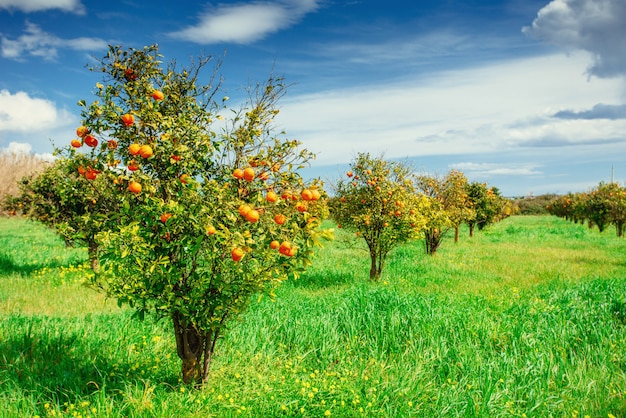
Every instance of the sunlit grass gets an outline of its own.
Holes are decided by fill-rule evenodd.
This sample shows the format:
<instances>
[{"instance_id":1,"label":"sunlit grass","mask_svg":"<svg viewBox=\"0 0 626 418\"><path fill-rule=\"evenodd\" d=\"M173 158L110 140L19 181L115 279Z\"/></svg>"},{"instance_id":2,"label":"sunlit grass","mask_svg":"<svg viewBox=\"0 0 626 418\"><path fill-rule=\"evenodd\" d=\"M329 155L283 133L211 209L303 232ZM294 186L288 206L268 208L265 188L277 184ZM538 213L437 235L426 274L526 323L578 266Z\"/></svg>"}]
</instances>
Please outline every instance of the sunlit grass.
<instances>
[{"instance_id":1,"label":"sunlit grass","mask_svg":"<svg viewBox=\"0 0 626 418\"><path fill-rule=\"evenodd\" d=\"M2 270L0 281L0 416L163 417L231 416L262 417L298 416L469 417L620 417L626 408L626 242L607 231L603 234L551 217L514 217L468 239L465 230L459 245L447 239L434 257L425 256L420 242L394 249L380 283L368 282L369 261L364 246L347 231L337 230L338 240L318 252L317 263L304 275L279 287L276 299L256 298L241 320L234 324L218 346L208 387L198 392L182 385L169 322L140 321L82 284L87 271L84 250L69 249L49 231L25 222L0 220L0 256L10 268ZM33 242L44 251L38 255L27 253Z\"/></svg>"}]
</instances>

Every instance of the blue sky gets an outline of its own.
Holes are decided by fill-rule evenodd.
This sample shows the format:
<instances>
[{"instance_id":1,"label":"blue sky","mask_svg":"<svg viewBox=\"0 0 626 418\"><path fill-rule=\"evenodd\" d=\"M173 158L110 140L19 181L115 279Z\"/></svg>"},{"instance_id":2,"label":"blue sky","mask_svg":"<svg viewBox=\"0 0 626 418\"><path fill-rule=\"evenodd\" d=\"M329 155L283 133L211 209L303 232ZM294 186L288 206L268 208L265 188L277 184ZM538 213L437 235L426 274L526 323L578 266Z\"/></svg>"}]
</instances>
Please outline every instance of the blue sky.
<instances>
[{"instance_id":1,"label":"blue sky","mask_svg":"<svg viewBox=\"0 0 626 418\"><path fill-rule=\"evenodd\" d=\"M342 174L358 151L411 162L417 171L441 176L453 168L463 171L471 181L484 181L499 188L506 196L584 191L612 177L624 184L626 173L626 8L625 0L357 0L171 1L107 0L0 0L0 149L50 153L55 146L70 142L80 121L78 99L94 100L91 91L101 75L88 72L86 64L105 54L108 43L138 48L157 42L166 60L176 59L181 65L201 54L225 56L222 68L224 94L236 103L246 85L266 79L271 72L281 75L292 85L282 103L277 125L318 155L306 176L318 176L331 182Z\"/></svg>"}]
</instances>

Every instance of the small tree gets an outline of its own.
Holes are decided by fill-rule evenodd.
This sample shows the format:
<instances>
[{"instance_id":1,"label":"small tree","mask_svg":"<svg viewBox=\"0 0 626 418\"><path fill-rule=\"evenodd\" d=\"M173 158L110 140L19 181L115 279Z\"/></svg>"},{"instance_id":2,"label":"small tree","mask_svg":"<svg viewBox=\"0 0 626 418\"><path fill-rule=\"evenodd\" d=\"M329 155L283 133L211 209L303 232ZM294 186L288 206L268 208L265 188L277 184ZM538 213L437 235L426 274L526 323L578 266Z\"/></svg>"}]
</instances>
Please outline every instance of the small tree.
<instances>
[{"instance_id":1,"label":"small tree","mask_svg":"<svg viewBox=\"0 0 626 418\"><path fill-rule=\"evenodd\" d=\"M472 238L476 225L480 231L487 226L499 220L501 217L504 201L496 187L487 187L487 183L473 182L467 184L467 193L472 207L475 211L475 217L467 220L469 227L469 234Z\"/></svg>"},{"instance_id":2,"label":"small tree","mask_svg":"<svg viewBox=\"0 0 626 418\"><path fill-rule=\"evenodd\" d=\"M172 320L178 355L182 361L182 376L185 383L201 384L207 381L211 361L217 341L231 321L247 307L251 295L260 292L272 293L275 286L311 263L314 245L332 232L318 229L327 212L324 192L319 181L306 184L296 170L313 158L297 141L281 139L273 135L272 120L278 111L275 105L286 89L281 79L275 78L249 89L249 102L244 108L232 111L221 132L212 129L227 98L219 102L213 99L219 88L215 71L206 85L200 83L199 73L212 60L204 58L181 70L174 63L164 69L156 45L137 50L111 46L107 54L93 70L104 74L103 83L96 83L96 100L90 104L81 100L83 123L72 146L86 149L96 180L102 179L112 186L111 192L120 202L119 211L109 214L115 225L97 235L100 246L100 269L94 284L136 309L140 315L150 312Z\"/></svg>"},{"instance_id":3,"label":"small tree","mask_svg":"<svg viewBox=\"0 0 626 418\"><path fill-rule=\"evenodd\" d=\"M401 163L385 161L381 158L373 158L367 153L360 153L352 163L345 179L340 179L336 185L336 196L331 202L331 216L342 227L352 229L365 240L369 250L371 262L369 280L376 281L380 279L389 252L396 246L411 239L420 237L427 221L424 215L431 202L424 196L415 193L409 167Z\"/></svg>"},{"instance_id":4,"label":"small tree","mask_svg":"<svg viewBox=\"0 0 626 418\"><path fill-rule=\"evenodd\" d=\"M458 243L460 224L475 218L475 212L466 192L467 180L463 172L452 170L442 178L424 175L417 177L417 190L432 199L433 203L428 217L429 221L425 230L425 249L427 254L433 255L439 247L444 237L452 227L455 231L454 241Z\"/></svg>"},{"instance_id":5,"label":"small tree","mask_svg":"<svg viewBox=\"0 0 626 418\"><path fill-rule=\"evenodd\" d=\"M95 174L86 155L72 152L71 157L54 160L53 164L46 167L41 173L23 178L19 184L20 194L14 198L11 204L20 208L26 216L52 228L63 238L68 245L78 244L87 246L92 269L96 271L98 264L96 234L110 227L110 218L108 214L117 212L119 205L112 193L112 186L102 178L96 179L91 177Z\"/></svg>"}]
</instances>

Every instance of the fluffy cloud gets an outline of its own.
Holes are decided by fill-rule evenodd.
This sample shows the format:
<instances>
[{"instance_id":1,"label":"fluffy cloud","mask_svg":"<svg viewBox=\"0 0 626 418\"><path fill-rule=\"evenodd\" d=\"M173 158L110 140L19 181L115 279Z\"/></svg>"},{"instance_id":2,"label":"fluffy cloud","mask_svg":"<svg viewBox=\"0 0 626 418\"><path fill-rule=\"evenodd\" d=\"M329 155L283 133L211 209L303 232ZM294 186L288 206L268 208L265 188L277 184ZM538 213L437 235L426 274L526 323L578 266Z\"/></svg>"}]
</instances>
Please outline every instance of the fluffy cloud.
<instances>
[{"instance_id":1,"label":"fluffy cloud","mask_svg":"<svg viewBox=\"0 0 626 418\"><path fill-rule=\"evenodd\" d=\"M5 58L20 60L26 55L41 57L48 60L53 60L58 55L58 48L64 48L82 51L92 51L107 48L107 42L98 38L89 38L83 37L71 39L63 39L51 34L42 31L38 25L26 21L26 28L24 34L15 39L9 39L4 36L0 36L0 55Z\"/></svg>"},{"instance_id":2,"label":"fluffy cloud","mask_svg":"<svg viewBox=\"0 0 626 418\"><path fill-rule=\"evenodd\" d=\"M201 44L210 44L224 42L247 44L263 38L267 35L289 27L296 23L305 15L316 10L318 6L317 0L283 0L275 2L256 1L258 2L231 4L222 4L208 10L200 16L200 20L198 24L170 34L174 38Z\"/></svg>"},{"instance_id":3,"label":"fluffy cloud","mask_svg":"<svg viewBox=\"0 0 626 418\"><path fill-rule=\"evenodd\" d=\"M53 102L43 99L30 97L26 92L18 92L13 94L6 90L0 90L0 132L28 133L29 132L46 131L63 125L69 120L74 121L75 118L65 110L58 109Z\"/></svg>"},{"instance_id":4,"label":"fluffy cloud","mask_svg":"<svg viewBox=\"0 0 626 418\"><path fill-rule=\"evenodd\" d=\"M626 120L568 120L551 117L566 105L572 108L587 109L598 103L619 101L621 81L612 79L587 81L580 73L588 62L587 53L567 56L559 54L505 61L470 69L440 72L431 76L422 75L396 83L323 91L317 93L285 97L278 120L287 132L305 143L310 150L318 154L318 162L326 164L340 163L363 149L376 154L384 152L389 159L413 156L473 154L542 146L560 139L560 145L575 146L583 141L623 139Z\"/></svg>"},{"instance_id":5,"label":"fluffy cloud","mask_svg":"<svg viewBox=\"0 0 626 418\"><path fill-rule=\"evenodd\" d=\"M478 177L489 177L495 175L504 175L509 176L513 175L520 176L538 175L543 174L542 172L537 170L537 165L526 163L507 163L505 164L489 163L460 162L462 163L455 163L450 165L450 167L464 172L471 176Z\"/></svg>"},{"instance_id":6,"label":"fluffy cloud","mask_svg":"<svg viewBox=\"0 0 626 418\"><path fill-rule=\"evenodd\" d=\"M568 49L580 49L590 52L593 57L593 63L588 70L589 74L602 77L626 76L626 19L626 1L622 0L553 0L541 9L530 27L523 27L523 32L538 39L544 40Z\"/></svg>"},{"instance_id":7,"label":"fluffy cloud","mask_svg":"<svg viewBox=\"0 0 626 418\"><path fill-rule=\"evenodd\" d=\"M57 9L78 14L85 14L85 9L79 0L0 0L0 9L19 10L28 13L48 10Z\"/></svg>"}]
</instances>

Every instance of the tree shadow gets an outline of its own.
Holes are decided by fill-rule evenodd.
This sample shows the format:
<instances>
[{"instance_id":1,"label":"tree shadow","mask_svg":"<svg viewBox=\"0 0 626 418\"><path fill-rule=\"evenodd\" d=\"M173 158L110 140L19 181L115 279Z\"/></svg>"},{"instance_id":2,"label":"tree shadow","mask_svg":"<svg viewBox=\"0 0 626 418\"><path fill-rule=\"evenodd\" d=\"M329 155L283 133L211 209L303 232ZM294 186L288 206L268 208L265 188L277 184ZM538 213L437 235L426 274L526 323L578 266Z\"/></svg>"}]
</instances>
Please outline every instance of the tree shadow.
<instances>
[{"instance_id":1,"label":"tree shadow","mask_svg":"<svg viewBox=\"0 0 626 418\"><path fill-rule=\"evenodd\" d=\"M178 376L165 370L148 367L142 359L132 360L123 356L120 352L131 350L137 344L115 341L115 336L104 336L104 341L98 340L98 335L102 336L103 331L91 332L88 328L65 331L59 319L28 317L11 317L4 321L12 321L9 331L4 328L0 342L0 389L6 393L18 388L23 393L36 393L40 402L48 402L56 404L73 403L106 388L106 396L114 400L121 400L128 386L142 385L147 380L174 387L178 385ZM42 322L50 320L55 324L46 323L42 327ZM114 343L114 348L105 346ZM137 334L132 337L137 341Z\"/></svg>"}]
</instances>

